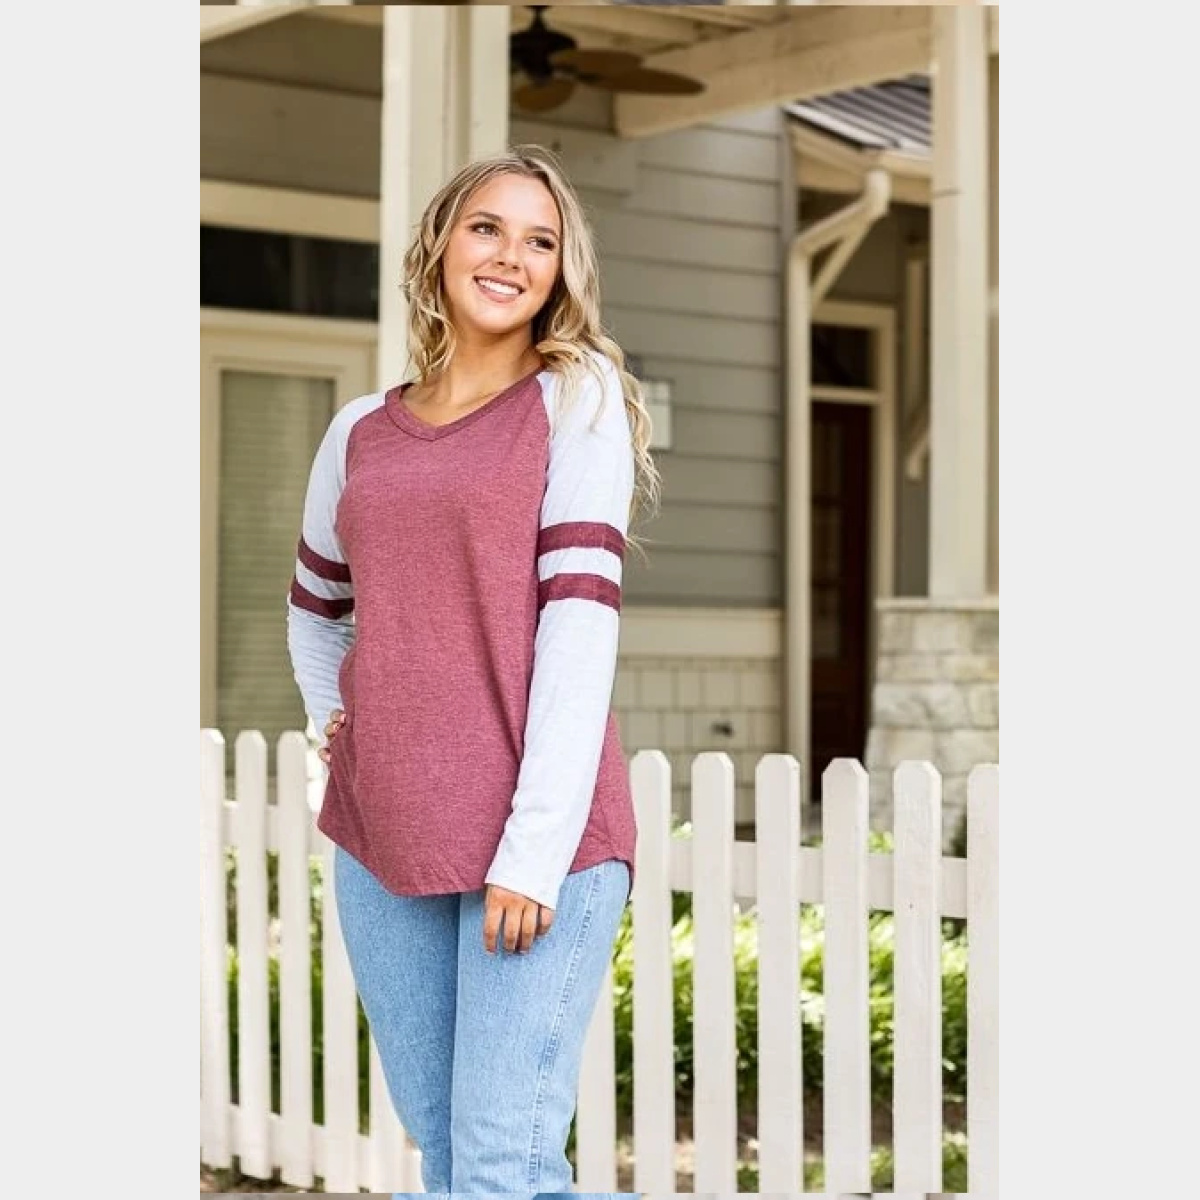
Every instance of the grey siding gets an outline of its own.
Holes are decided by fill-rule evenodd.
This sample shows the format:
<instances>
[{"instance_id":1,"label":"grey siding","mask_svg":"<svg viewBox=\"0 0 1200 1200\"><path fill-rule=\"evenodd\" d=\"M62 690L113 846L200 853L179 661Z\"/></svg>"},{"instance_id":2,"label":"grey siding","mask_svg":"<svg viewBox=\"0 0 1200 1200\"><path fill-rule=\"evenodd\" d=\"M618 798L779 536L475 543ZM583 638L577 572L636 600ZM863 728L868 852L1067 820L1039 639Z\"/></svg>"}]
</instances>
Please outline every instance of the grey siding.
<instances>
[{"instance_id":1,"label":"grey siding","mask_svg":"<svg viewBox=\"0 0 1200 1200\"><path fill-rule=\"evenodd\" d=\"M629 601L685 605L778 606L782 595L781 540L781 152L779 114L769 109L708 126L628 143L637 160L632 185L626 192L584 184L578 187L598 240L605 325L627 353L637 355L647 375L673 381L673 448L655 456L664 480L661 517L642 530L650 561L633 554L627 561L626 594ZM512 140L554 143L554 128L576 126L575 100L561 109L529 121L515 112L511 124ZM568 141L561 153L571 167Z\"/></svg>"},{"instance_id":2,"label":"grey siding","mask_svg":"<svg viewBox=\"0 0 1200 1200\"><path fill-rule=\"evenodd\" d=\"M201 178L365 197L378 197L380 164L380 103L378 99L202 73L200 82L201 128Z\"/></svg>"}]
</instances>

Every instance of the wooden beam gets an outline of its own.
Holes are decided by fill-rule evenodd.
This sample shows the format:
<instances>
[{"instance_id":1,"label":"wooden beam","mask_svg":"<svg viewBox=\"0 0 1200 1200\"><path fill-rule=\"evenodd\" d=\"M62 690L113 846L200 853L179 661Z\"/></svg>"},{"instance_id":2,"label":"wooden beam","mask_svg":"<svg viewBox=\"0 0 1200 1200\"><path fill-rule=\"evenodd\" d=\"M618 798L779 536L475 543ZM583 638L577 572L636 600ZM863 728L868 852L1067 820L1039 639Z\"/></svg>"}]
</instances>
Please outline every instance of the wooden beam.
<instances>
[{"instance_id":1,"label":"wooden beam","mask_svg":"<svg viewBox=\"0 0 1200 1200\"><path fill-rule=\"evenodd\" d=\"M797 165L797 185L803 189L847 195L855 195L861 192L863 185L863 176L812 158L802 158ZM929 206L931 191L929 182L893 175L891 179L891 196L894 201L921 206Z\"/></svg>"},{"instance_id":2,"label":"wooden beam","mask_svg":"<svg viewBox=\"0 0 1200 1200\"><path fill-rule=\"evenodd\" d=\"M882 167L894 176L910 177L928 182L932 175L931 157L913 153L906 153L893 149L865 146L854 146L810 126L798 119L788 119L788 129L792 142L799 154L814 156L834 166L863 173L872 167Z\"/></svg>"},{"instance_id":3,"label":"wooden beam","mask_svg":"<svg viewBox=\"0 0 1200 1200\"><path fill-rule=\"evenodd\" d=\"M766 7L772 9L776 8L775 0L741 0L741 4L734 0L726 0L725 4L720 6L710 5L684 6L684 11L688 12L692 20L700 23L740 30L757 27L765 23L772 23L779 18L773 12L759 13L754 11L738 13L737 8L747 8Z\"/></svg>"},{"instance_id":4,"label":"wooden beam","mask_svg":"<svg viewBox=\"0 0 1200 1200\"><path fill-rule=\"evenodd\" d=\"M663 53L645 59L645 67L677 72L702 79L707 85L704 93L684 97L616 95L613 115L619 136L642 137L693 126L734 112L762 108L927 70L932 58L930 7L889 6L869 8L795 8L789 21Z\"/></svg>"},{"instance_id":5,"label":"wooden beam","mask_svg":"<svg viewBox=\"0 0 1200 1200\"><path fill-rule=\"evenodd\" d=\"M789 121L789 134L796 153L797 181L800 186L829 191L856 193L861 192L866 172L873 167L881 167L890 173L893 200L927 206L931 199L931 165L930 160L886 150L853 147L796 121Z\"/></svg>"},{"instance_id":6,"label":"wooden beam","mask_svg":"<svg viewBox=\"0 0 1200 1200\"><path fill-rule=\"evenodd\" d=\"M657 7L649 9L607 5L592 5L580 7L556 5L543 15L549 27L566 32L593 32L615 35L625 35L636 39L669 44L689 43L694 40L700 23L686 15L693 10L687 7L675 9ZM529 27L533 14L526 8L513 7L512 12L512 30L516 32Z\"/></svg>"},{"instance_id":7,"label":"wooden beam","mask_svg":"<svg viewBox=\"0 0 1200 1200\"><path fill-rule=\"evenodd\" d=\"M200 16L200 44L239 32L261 24L304 11L307 6L230 4L201 6L199 10Z\"/></svg>"},{"instance_id":8,"label":"wooden beam","mask_svg":"<svg viewBox=\"0 0 1200 1200\"><path fill-rule=\"evenodd\" d=\"M348 4L329 5L318 4L306 7L306 16L330 19L347 23L372 26L381 28L383 23L382 7L378 5Z\"/></svg>"}]
</instances>

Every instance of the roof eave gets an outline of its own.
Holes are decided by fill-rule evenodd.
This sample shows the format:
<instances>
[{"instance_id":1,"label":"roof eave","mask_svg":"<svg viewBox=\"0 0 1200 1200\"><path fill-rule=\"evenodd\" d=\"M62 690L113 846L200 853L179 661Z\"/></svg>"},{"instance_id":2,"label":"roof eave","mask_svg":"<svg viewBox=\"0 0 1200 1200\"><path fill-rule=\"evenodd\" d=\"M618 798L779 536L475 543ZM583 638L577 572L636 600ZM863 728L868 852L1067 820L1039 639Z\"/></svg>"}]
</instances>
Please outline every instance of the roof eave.
<instances>
[{"instance_id":1,"label":"roof eave","mask_svg":"<svg viewBox=\"0 0 1200 1200\"><path fill-rule=\"evenodd\" d=\"M931 162L929 157L888 149L858 146L815 128L784 105L789 117L789 132L797 160L798 186L818 186L825 190L856 192L861 190L867 172L873 168L884 168L893 178L893 197L898 201L928 206L931 196ZM823 170L806 172L805 163L811 159L822 165Z\"/></svg>"}]
</instances>

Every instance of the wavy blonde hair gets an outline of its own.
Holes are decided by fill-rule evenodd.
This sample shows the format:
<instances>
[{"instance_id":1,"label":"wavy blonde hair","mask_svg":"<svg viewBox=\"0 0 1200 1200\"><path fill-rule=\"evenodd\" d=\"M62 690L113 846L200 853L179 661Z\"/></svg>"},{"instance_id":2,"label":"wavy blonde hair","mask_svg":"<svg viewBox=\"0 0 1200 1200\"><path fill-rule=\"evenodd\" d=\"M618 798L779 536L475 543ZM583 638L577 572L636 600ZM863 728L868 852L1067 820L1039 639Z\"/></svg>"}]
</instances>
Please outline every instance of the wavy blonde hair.
<instances>
[{"instance_id":1,"label":"wavy blonde hair","mask_svg":"<svg viewBox=\"0 0 1200 1200\"><path fill-rule=\"evenodd\" d=\"M456 336L447 311L442 282L442 262L452 229L474 193L489 180L507 173L540 180L554 197L562 224L560 272L547 300L532 322L532 343L549 368L562 376L559 417L574 402L587 369L604 385L601 370L589 350L605 357L616 371L631 429L635 463L635 483L629 521L646 521L658 512L662 480L648 449L652 426L639 382L625 367L625 355L616 341L603 330L600 314L599 271L592 231L581 204L562 167L552 152L538 145L520 145L500 154L465 165L439 190L425 209L417 235L404 256L402 290L409 303L408 334L409 357L421 383L448 367L456 349ZM643 553L640 539L630 534L625 541Z\"/></svg>"}]
</instances>

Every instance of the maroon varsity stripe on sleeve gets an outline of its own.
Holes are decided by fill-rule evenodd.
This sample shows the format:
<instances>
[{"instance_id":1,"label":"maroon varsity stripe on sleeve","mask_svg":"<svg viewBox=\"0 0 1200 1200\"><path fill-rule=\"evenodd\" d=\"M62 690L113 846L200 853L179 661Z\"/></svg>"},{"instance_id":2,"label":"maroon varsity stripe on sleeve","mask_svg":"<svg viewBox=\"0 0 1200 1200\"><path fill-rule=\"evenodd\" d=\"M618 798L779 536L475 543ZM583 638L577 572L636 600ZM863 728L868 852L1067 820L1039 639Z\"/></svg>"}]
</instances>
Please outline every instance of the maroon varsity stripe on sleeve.
<instances>
[{"instance_id":1,"label":"maroon varsity stripe on sleeve","mask_svg":"<svg viewBox=\"0 0 1200 1200\"><path fill-rule=\"evenodd\" d=\"M539 611L552 601L570 598L588 599L607 605L620 612L620 587L611 580L599 575L584 573L559 573L539 583Z\"/></svg>"},{"instance_id":2,"label":"maroon varsity stripe on sleeve","mask_svg":"<svg viewBox=\"0 0 1200 1200\"><path fill-rule=\"evenodd\" d=\"M540 531L537 546L538 556L552 551L581 548L601 548L610 551L623 561L625 550L625 540L620 531L610 524L598 522L568 522L546 527Z\"/></svg>"},{"instance_id":3,"label":"maroon varsity stripe on sleeve","mask_svg":"<svg viewBox=\"0 0 1200 1200\"><path fill-rule=\"evenodd\" d=\"M330 619L338 619L354 610L354 598L328 599L316 596L305 588L293 577L290 592L290 598L293 604L320 616Z\"/></svg>"},{"instance_id":4,"label":"maroon varsity stripe on sleeve","mask_svg":"<svg viewBox=\"0 0 1200 1200\"><path fill-rule=\"evenodd\" d=\"M351 574L349 565L325 558L310 547L301 536L298 544L297 557L302 564L315 574L330 582L351 583Z\"/></svg>"}]
</instances>

